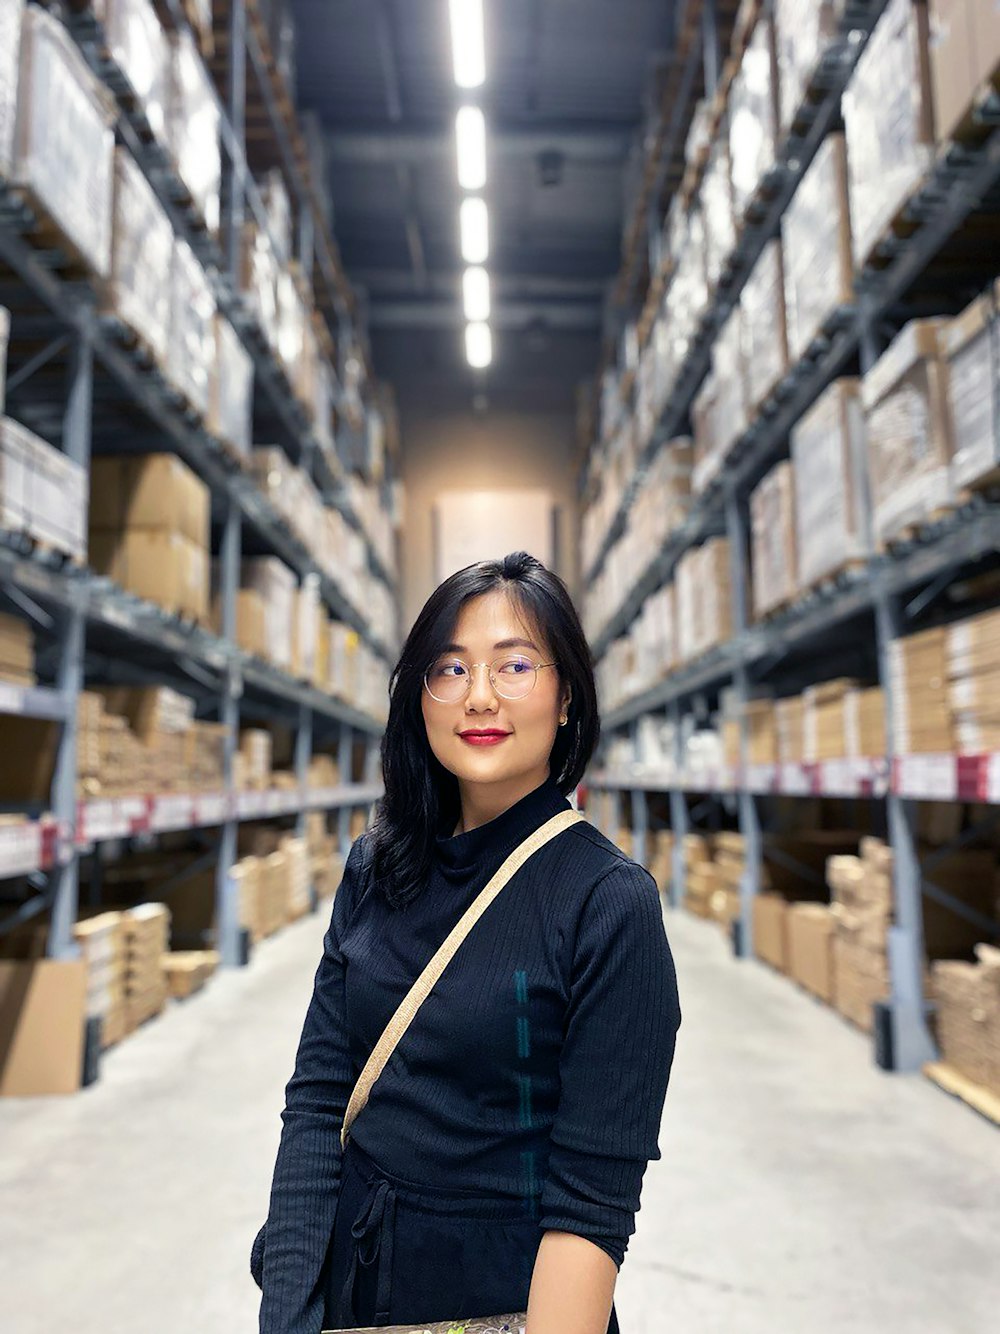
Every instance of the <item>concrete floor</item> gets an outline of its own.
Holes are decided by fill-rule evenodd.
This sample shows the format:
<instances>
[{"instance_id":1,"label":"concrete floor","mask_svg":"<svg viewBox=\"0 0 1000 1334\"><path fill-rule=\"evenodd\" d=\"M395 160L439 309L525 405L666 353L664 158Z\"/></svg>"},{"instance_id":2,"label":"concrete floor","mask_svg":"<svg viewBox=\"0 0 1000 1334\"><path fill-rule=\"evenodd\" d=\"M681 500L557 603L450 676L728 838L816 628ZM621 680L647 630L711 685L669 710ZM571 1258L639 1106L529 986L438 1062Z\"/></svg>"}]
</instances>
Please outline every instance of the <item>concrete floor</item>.
<instances>
[{"instance_id":1,"label":"concrete floor","mask_svg":"<svg viewBox=\"0 0 1000 1334\"><path fill-rule=\"evenodd\" d=\"M637 1223L615 1293L623 1334L821 1334L857 1330L898 1334L985 1334L996 1329L1000 1297L1000 1132L919 1076L886 1076L873 1068L868 1043L836 1016L757 963L735 963L715 927L668 910L667 923L677 962L685 1017L661 1137L662 1159L648 1168ZM258 948L250 969L218 975L202 995L167 1011L104 1057L100 1082L71 1098L0 1101L0 1328L4 1334L46 1334L59 1325L80 1334L249 1334L257 1329L258 1294L247 1269L251 1240L265 1215L283 1099L328 917L328 905Z\"/></svg>"}]
</instances>

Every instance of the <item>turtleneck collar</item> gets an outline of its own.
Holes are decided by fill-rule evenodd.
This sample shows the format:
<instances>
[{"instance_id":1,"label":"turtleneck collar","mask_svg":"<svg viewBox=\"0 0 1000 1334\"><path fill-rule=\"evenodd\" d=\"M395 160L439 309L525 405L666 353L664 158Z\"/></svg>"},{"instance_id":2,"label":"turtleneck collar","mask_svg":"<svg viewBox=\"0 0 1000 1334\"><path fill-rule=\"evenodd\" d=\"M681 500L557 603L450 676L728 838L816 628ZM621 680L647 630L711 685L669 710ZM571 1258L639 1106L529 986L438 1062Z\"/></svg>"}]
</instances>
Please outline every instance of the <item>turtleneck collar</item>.
<instances>
[{"instance_id":1,"label":"turtleneck collar","mask_svg":"<svg viewBox=\"0 0 1000 1334\"><path fill-rule=\"evenodd\" d=\"M439 831L435 839L436 860L445 879L456 882L485 871L491 874L520 842L552 816L562 810L571 809L571 803L561 792L551 774L542 783L492 819L470 830L451 836Z\"/></svg>"}]
</instances>

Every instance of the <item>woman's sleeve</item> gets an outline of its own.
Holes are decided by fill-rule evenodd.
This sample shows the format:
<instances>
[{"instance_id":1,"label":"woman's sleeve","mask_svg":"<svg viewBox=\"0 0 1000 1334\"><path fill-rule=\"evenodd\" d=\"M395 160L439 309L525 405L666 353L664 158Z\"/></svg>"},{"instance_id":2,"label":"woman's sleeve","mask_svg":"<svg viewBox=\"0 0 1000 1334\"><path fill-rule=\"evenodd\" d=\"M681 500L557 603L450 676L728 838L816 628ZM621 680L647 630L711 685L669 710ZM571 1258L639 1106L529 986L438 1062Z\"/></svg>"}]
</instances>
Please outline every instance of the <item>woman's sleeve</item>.
<instances>
[{"instance_id":1,"label":"woman's sleeve","mask_svg":"<svg viewBox=\"0 0 1000 1334\"><path fill-rule=\"evenodd\" d=\"M286 1086L281 1135L273 1175L267 1221L254 1243L250 1269L262 1290L259 1327L261 1334L318 1334L323 1322L324 1295L321 1277L336 1213L341 1171L340 1131L353 1084L344 999L344 960L339 948L342 935L357 900L362 860L362 836L353 842L333 903L331 918L297 1050L294 1071Z\"/></svg>"},{"instance_id":2,"label":"woman's sleeve","mask_svg":"<svg viewBox=\"0 0 1000 1334\"><path fill-rule=\"evenodd\" d=\"M652 876L636 862L622 860L595 884L580 915L570 980L570 999L560 1063L560 1098L552 1132L541 1205L540 1228L581 1234L606 1251L620 1269L639 1207L641 1185L647 1162L662 1157L658 1144L660 1123L681 1017L674 964L666 934L658 888Z\"/></svg>"}]
</instances>

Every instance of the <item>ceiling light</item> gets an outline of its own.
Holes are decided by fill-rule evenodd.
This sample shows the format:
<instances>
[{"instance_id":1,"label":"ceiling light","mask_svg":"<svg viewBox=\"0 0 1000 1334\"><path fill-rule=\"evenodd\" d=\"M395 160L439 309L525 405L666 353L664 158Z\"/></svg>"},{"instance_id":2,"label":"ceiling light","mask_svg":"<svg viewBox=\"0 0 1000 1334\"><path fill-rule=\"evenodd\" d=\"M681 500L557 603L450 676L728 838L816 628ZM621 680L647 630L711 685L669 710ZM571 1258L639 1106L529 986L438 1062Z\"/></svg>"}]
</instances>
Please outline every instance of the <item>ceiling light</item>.
<instances>
[{"instance_id":1,"label":"ceiling light","mask_svg":"<svg viewBox=\"0 0 1000 1334\"><path fill-rule=\"evenodd\" d=\"M489 366L492 360L492 340L490 326L484 322L472 322L467 325L465 334L466 346L466 354L469 365L474 369L484 369Z\"/></svg>"},{"instance_id":2,"label":"ceiling light","mask_svg":"<svg viewBox=\"0 0 1000 1334\"><path fill-rule=\"evenodd\" d=\"M463 296L465 317L468 321L481 322L488 320L491 312L490 289L489 275L483 267L475 266L466 269L463 275Z\"/></svg>"},{"instance_id":3,"label":"ceiling light","mask_svg":"<svg viewBox=\"0 0 1000 1334\"><path fill-rule=\"evenodd\" d=\"M472 105L460 107L456 116L456 135L458 178L462 188L471 191L481 190L486 185L486 155L485 122L482 110Z\"/></svg>"},{"instance_id":4,"label":"ceiling light","mask_svg":"<svg viewBox=\"0 0 1000 1334\"><path fill-rule=\"evenodd\" d=\"M487 206L483 199L473 197L462 201L460 213L461 249L464 263L475 265L484 264L489 256L489 231Z\"/></svg>"},{"instance_id":5,"label":"ceiling light","mask_svg":"<svg viewBox=\"0 0 1000 1334\"><path fill-rule=\"evenodd\" d=\"M482 0L449 0L455 83L462 88L477 88L485 82L485 61L483 11Z\"/></svg>"}]
</instances>

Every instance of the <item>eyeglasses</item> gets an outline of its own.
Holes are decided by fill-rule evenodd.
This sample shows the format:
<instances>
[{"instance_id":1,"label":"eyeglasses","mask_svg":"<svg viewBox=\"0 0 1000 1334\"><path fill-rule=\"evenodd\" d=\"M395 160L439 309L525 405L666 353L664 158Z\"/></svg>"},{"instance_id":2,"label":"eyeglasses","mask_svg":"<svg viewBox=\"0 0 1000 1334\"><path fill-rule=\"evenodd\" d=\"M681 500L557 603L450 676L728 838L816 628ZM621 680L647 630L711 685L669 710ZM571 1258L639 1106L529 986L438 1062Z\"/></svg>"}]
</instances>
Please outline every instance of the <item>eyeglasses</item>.
<instances>
[{"instance_id":1,"label":"eyeglasses","mask_svg":"<svg viewBox=\"0 0 1000 1334\"><path fill-rule=\"evenodd\" d=\"M469 666L458 658L442 658L430 667L424 675L424 685L431 697L440 702L453 703L463 699L471 688L474 668L487 665L493 690L503 698L515 699L524 697L533 689L540 669L559 665L555 663L535 663L521 655L508 655L496 659L491 663L476 663Z\"/></svg>"}]
</instances>

